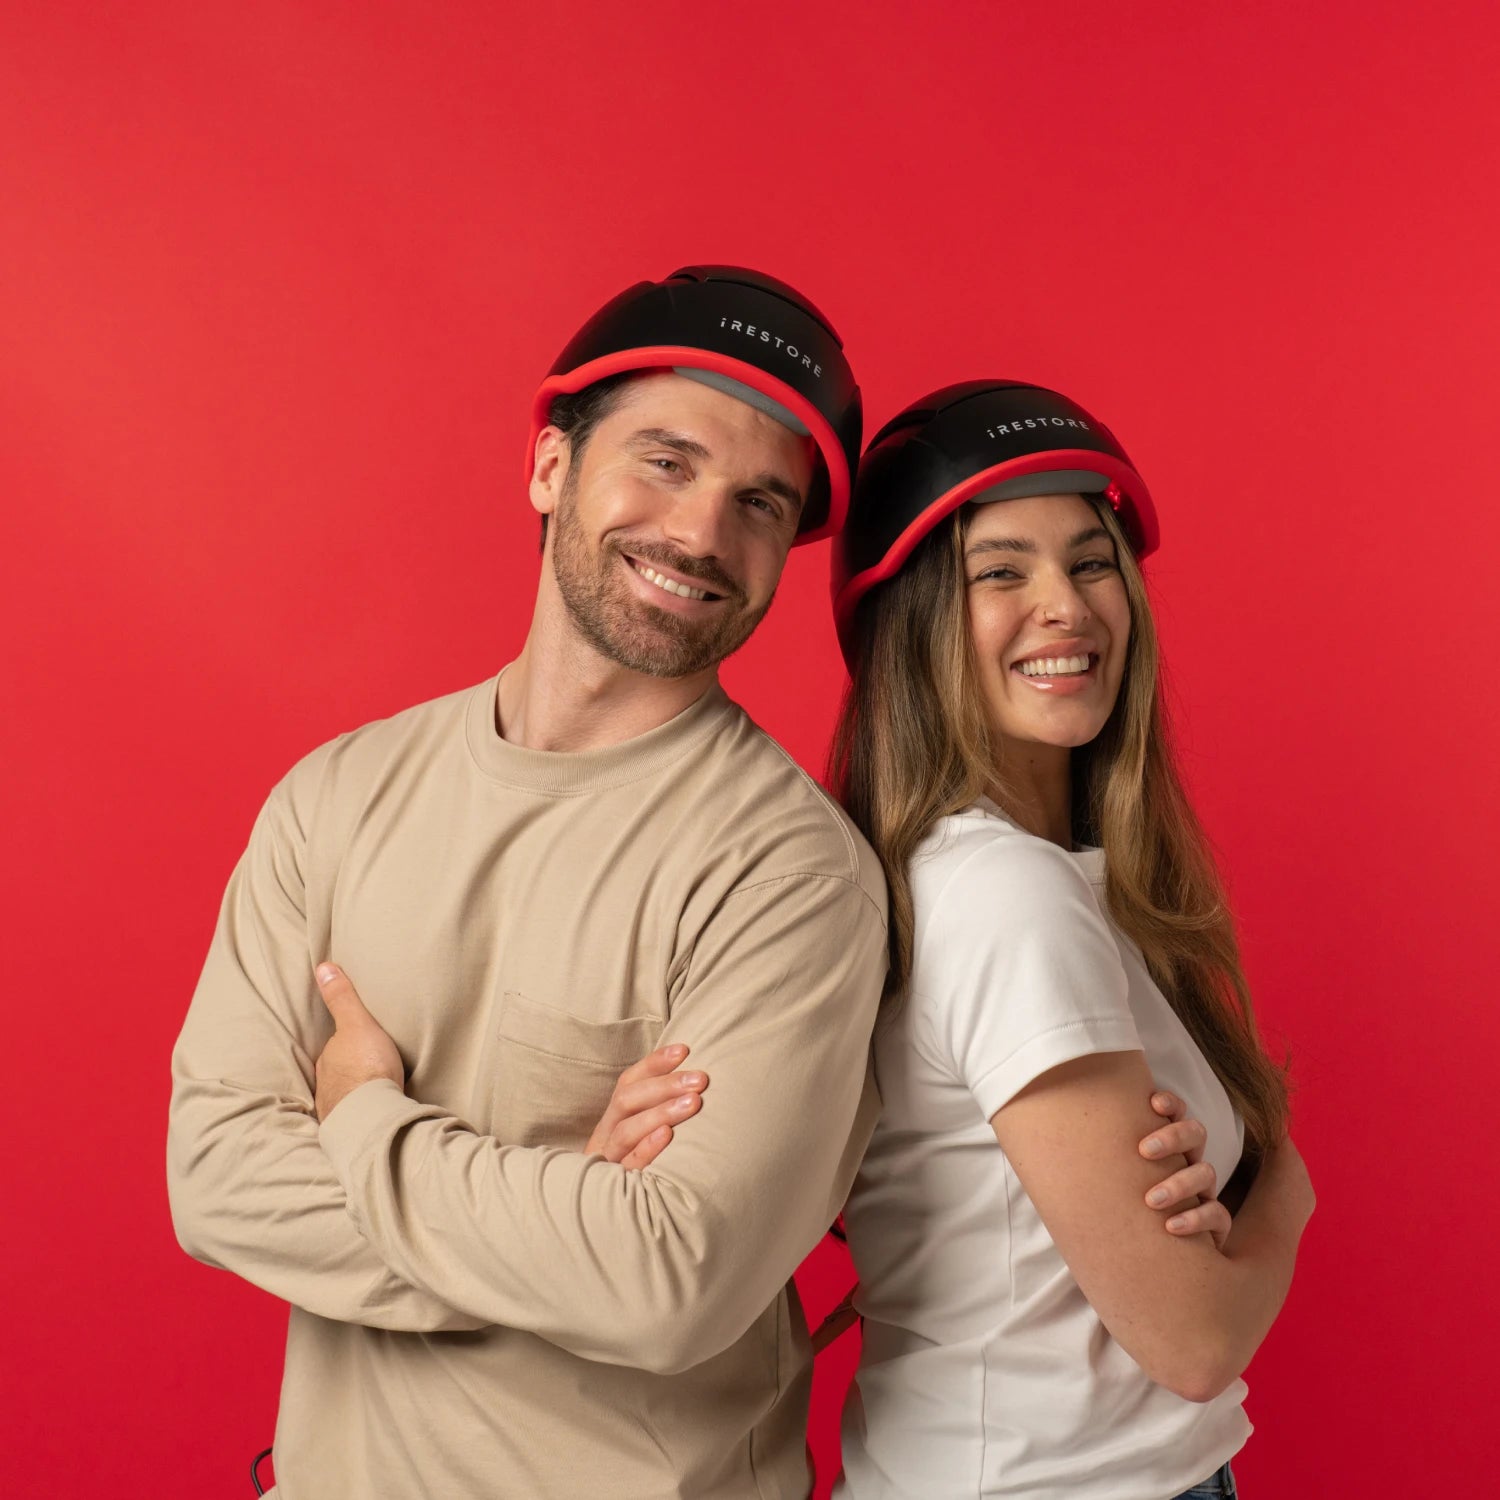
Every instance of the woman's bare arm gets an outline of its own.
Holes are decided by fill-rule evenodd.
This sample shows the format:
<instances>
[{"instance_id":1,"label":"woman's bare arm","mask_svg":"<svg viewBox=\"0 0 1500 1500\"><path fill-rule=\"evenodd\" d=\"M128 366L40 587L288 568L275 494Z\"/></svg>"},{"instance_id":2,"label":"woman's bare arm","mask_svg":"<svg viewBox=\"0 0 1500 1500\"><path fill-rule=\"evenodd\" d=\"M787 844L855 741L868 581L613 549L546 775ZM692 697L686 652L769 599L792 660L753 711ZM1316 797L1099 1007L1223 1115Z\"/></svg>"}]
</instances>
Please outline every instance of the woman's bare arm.
<instances>
[{"instance_id":1,"label":"woman's bare arm","mask_svg":"<svg viewBox=\"0 0 1500 1500\"><path fill-rule=\"evenodd\" d=\"M1155 1122L1147 1103L1152 1087L1144 1056L1139 1051L1094 1054L1049 1070L1002 1107L991 1120L996 1137L1081 1288L1109 1331L1152 1379L1190 1400L1209 1401L1241 1373L1268 1331L1287 1294L1299 1238L1314 1205L1311 1186L1300 1157L1289 1142L1268 1158L1221 1251L1207 1232L1180 1238L1162 1233L1161 1218L1144 1201L1148 1190L1188 1165L1180 1153L1147 1162L1136 1148Z\"/></svg>"}]
</instances>

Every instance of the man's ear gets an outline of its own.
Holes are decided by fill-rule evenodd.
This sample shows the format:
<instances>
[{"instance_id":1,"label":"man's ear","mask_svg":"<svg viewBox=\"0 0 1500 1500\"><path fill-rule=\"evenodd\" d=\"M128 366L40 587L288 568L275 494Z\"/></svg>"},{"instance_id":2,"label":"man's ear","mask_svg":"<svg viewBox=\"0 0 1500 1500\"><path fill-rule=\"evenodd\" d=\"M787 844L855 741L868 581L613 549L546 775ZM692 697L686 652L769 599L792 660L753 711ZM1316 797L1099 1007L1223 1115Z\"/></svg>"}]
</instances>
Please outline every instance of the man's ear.
<instances>
[{"instance_id":1,"label":"man's ear","mask_svg":"<svg viewBox=\"0 0 1500 1500\"><path fill-rule=\"evenodd\" d=\"M554 512L567 475L571 459L570 443L565 434L556 427L546 426L538 436L533 457L533 471L529 487L530 503L537 512L545 516Z\"/></svg>"}]
</instances>

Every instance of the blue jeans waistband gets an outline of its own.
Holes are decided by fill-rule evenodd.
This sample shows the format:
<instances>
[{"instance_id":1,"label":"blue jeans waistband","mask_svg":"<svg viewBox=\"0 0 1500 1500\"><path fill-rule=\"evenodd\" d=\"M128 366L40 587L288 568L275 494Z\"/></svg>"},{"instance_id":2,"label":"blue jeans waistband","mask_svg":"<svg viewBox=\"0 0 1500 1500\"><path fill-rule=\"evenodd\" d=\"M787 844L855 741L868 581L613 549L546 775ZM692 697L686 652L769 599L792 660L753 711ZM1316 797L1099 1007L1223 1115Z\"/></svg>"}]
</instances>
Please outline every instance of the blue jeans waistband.
<instances>
[{"instance_id":1,"label":"blue jeans waistband","mask_svg":"<svg viewBox=\"0 0 1500 1500\"><path fill-rule=\"evenodd\" d=\"M1237 1489L1230 1465L1226 1463L1217 1471L1179 1496L1176 1500L1237 1500Z\"/></svg>"}]
</instances>

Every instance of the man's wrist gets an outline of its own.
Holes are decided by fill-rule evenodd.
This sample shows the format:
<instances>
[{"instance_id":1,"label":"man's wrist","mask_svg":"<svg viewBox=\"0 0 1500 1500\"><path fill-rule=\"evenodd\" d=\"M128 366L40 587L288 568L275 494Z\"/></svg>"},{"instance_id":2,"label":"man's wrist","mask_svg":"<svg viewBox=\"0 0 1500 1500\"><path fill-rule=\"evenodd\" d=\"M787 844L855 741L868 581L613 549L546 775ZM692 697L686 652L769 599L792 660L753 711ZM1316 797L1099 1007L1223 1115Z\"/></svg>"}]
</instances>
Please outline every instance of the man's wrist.
<instances>
[{"instance_id":1,"label":"man's wrist","mask_svg":"<svg viewBox=\"0 0 1500 1500\"><path fill-rule=\"evenodd\" d=\"M368 1077L341 1081L341 1085L336 1091L326 1090L321 1101L320 1123L328 1120L343 1102L368 1083L380 1081L383 1075L373 1074Z\"/></svg>"},{"instance_id":2,"label":"man's wrist","mask_svg":"<svg viewBox=\"0 0 1500 1500\"><path fill-rule=\"evenodd\" d=\"M319 1142L348 1190L347 1172L368 1141L394 1118L422 1108L406 1097L401 1087L387 1077L374 1077L350 1089L325 1116L319 1127Z\"/></svg>"}]
</instances>

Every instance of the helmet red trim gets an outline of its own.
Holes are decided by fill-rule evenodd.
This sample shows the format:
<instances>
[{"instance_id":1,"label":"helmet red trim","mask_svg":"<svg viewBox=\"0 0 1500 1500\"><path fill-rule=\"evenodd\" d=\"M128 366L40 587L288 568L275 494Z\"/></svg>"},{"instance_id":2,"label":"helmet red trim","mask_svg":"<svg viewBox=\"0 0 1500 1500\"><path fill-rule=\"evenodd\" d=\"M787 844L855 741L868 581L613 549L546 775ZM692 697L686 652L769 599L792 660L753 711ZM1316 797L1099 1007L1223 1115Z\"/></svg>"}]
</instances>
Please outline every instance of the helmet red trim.
<instances>
[{"instance_id":1,"label":"helmet red trim","mask_svg":"<svg viewBox=\"0 0 1500 1500\"><path fill-rule=\"evenodd\" d=\"M1136 555L1142 558L1158 546L1159 532L1155 512L1140 477L1130 466L1099 450L1052 449L1008 460L975 473L937 497L904 528L877 564L847 578L834 577L832 592L836 627L846 661L853 658L852 628L858 601L872 588L896 575L920 542L943 518L990 488L1008 479L1057 470L1084 470L1102 475L1109 483L1102 496L1118 515L1125 504L1139 534Z\"/></svg>"},{"instance_id":2,"label":"helmet red trim","mask_svg":"<svg viewBox=\"0 0 1500 1500\"><path fill-rule=\"evenodd\" d=\"M794 546L817 541L837 533L847 514L851 482L848 460L844 448L826 417L802 394L755 365L704 349L674 345L657 345L624 350L601 356L562 374L550 375L540 386L534 401L524 477L529 484L533 471L536 441L547 424L551 401L560 394L574 394L597 381L622 373L684 367L708 370L739 381L785 407L803 422L817 445L828 474L829 490L828 514L822 525L796 535Z\"/></svg>"}]
</instances>

